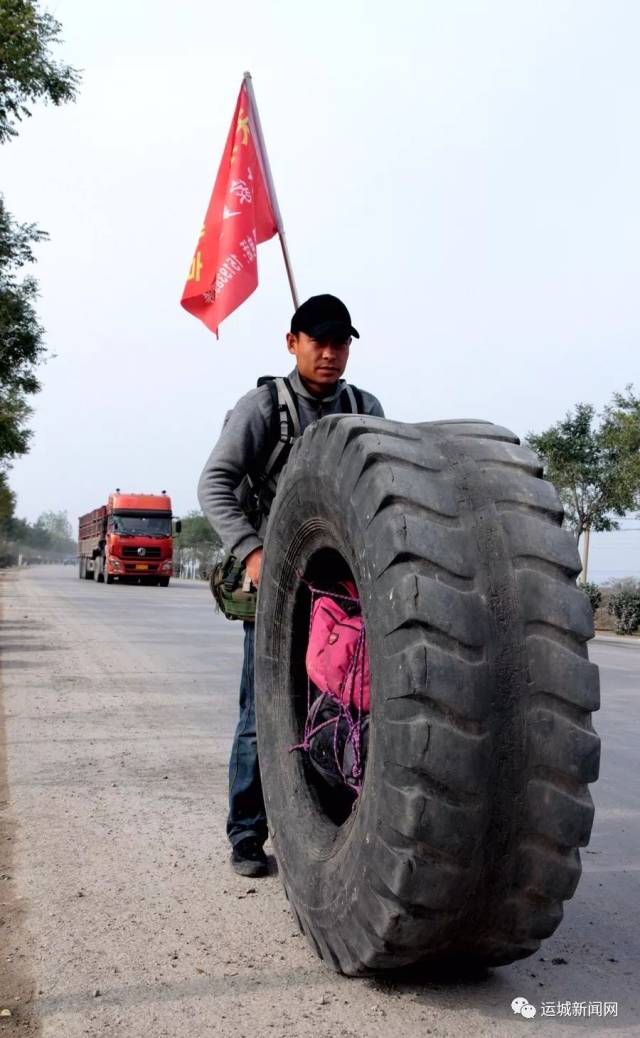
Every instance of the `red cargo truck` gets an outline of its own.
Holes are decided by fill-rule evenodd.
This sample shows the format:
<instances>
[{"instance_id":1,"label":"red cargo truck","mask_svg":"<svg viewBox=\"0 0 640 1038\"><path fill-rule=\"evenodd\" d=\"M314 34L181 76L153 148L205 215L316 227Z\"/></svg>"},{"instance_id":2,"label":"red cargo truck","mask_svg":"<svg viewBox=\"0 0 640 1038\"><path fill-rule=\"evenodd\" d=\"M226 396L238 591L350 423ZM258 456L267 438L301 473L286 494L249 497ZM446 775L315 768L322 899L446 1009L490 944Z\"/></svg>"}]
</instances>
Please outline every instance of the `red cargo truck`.
<instances>
[{"instance_id":1,"label":"red cargo truck","mask_svg":"<svg viewBox=\"0 0 640 1038\"><path fill-rule=\"evenodd\" d=\"M125 493L118 490L108 497L108 503L80 517L79 522L79 577L108 583L121 582L150 583L167 587L172 573L173 532L171 498L164 493L157 495L151 494ZM176 524L176 532L181 531L179 520Z\"/></svg>"}]
</instances>

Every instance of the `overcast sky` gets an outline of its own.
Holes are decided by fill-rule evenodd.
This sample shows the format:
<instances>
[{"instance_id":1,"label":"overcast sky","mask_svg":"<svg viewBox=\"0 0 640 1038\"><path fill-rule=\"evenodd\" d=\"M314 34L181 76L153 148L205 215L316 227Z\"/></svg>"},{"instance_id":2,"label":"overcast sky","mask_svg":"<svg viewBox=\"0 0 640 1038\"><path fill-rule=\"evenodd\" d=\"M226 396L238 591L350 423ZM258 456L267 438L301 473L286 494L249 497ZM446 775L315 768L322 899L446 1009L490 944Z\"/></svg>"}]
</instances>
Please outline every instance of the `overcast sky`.
<instances>
[{"instance_id":1,"label":"overcast sky","mask_svg":"<svg viewBox=\"0 0 640 1038\"><path fill-rule=\"evenodd\" d=\"M79 102L60 109L38 106L15 142L2 147L2 191L13 215L46 228L52 239L39 248L40 313L53 357L42 371L43 391L35 400L33 449L12 471L18 514L33 519L44 509L67 509L71 519L103 502L112 488L171 492L177 515L197 507L196 482L228 408L263 374L287 373L290 366L283 339L293 310L276 239L259 247L259 290L221 326L219 341L178 303L214 180L244 69L251 70L300 294L332 291L346 301L362 339L352 349L348 378L379 396L389 417L410 421L475 416L506 425L521 435L548 427L580 399L601 407L630 381L640 384L640 313L638 275L640 148L638 133L640 6L635 0L500 2L325 0L321 3L189 0L178 6L153 0L59 0L47 7L64 25L59 57L84 70ZM640 531L593 539L594 570L640 573Z\"/></svg>"}]
</instances>

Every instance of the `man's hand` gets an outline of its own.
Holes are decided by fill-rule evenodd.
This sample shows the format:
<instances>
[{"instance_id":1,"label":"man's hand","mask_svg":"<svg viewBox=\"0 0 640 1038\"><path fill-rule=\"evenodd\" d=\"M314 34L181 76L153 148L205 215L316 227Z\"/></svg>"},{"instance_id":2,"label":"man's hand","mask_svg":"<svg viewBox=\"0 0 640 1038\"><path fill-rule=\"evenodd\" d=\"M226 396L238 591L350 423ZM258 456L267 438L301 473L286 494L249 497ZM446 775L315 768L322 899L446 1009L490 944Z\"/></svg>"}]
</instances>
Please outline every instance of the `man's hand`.
<instances>
[{"instance_id":1,"label":"man's hand","mask_svg":"<svg viewBox=\"0 0 640 1038\"><path fill-rule=\"evenodd\" d=\"M263 553L263 548L257 548L248 555L245 560L246 573L251 580L252 584L257 588L259 584Z\"/></svg>"}]
</instances>

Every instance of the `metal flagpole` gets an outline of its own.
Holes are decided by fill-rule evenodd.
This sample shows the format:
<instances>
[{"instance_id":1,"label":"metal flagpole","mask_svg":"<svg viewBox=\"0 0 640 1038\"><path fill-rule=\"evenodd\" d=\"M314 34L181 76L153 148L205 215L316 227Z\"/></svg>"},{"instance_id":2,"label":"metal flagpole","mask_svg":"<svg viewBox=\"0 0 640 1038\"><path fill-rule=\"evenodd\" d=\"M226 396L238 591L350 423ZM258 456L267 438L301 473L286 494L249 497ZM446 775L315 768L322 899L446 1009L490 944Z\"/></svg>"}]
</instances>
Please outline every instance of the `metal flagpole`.
<instances>
[{"instance_id":1,"label":"metal flagpole","mask_svg":"<svg viewBox=\"0 0 640 1038\"><path fill-rule=\"evenodd\" d=\"M278 202L263 135L250 72L244 72L243 81L246 86L250 103L249 117L254 131L254 135L258 146L257 150L263 173L268 189L274 213L286 271L291 291L294 306L297 310L299 304L297 291L286 240L282 218Z\"/></svg>"}]
</instances>

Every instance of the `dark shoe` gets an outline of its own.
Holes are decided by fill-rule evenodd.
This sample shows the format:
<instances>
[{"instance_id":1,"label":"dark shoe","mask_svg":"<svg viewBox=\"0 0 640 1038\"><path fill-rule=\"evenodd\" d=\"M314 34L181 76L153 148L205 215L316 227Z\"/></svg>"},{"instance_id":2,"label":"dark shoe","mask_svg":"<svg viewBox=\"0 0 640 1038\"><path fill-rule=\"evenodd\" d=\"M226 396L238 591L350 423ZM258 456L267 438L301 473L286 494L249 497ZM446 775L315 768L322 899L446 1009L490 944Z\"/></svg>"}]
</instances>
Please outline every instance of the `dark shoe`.
<instances>
[{"instance_id":1,"label":"dark shoe","mask_svg":"<svg viewBox=\"0 0 640 1038\"><path fill-rule=\"evenodd\" d=\"M249 877L258 877L266 875L268 867L266 855L255 837L246 837L237 843L232 849L231 860L232 867L237 874Z\"/></svg>"}]
</instances>

